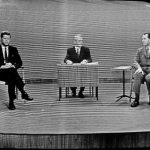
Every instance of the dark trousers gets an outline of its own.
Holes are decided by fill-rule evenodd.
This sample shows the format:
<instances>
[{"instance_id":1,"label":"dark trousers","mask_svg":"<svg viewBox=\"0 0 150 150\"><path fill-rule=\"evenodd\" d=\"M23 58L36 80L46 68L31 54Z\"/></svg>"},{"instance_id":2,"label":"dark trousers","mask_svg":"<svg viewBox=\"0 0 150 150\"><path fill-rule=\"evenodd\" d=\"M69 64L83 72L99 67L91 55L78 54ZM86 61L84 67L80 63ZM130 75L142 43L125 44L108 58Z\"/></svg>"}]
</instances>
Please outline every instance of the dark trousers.
<instances>
[{"instance_id":1,"label":"dark trousers","mask_svg":"<svg viewBox=\"0 0 150 150\"><path fill-rule=\"evenodd\" d=\"M24 91L23 86L24 88L24 84L21 77L20 76L17 71L17 69L13 68L9 68L7 69L0 69L0 79L1 81L5 81L6 82L8 86L8 90L9 98L10 103L13 102L14 99L16 99L15 88L16 86L22 94Z\"/></svg>"},{"instance_id":2,"label":"dark trousers","mask_svg":"<svg viewBox=\"0 0 150 150\"><path fill-rule=\"evenodd\" d=\"M69 88L72 90L72 93L76 93L76 91L77 87L73 87ZM83 92L85 88L86 87L80 87L80 91L78 92Z\"/></svg>"},{"instance_id":3,"label":"dark trousers","mask_svg":"<svg viewBox=\"0 0 150 150\"><path fill-rule=\"evenodd\" d=\"M141 84L145 83L144 82L145 80L147 87L149 97L150 95L150 73L148 73L144 75L143 75L140 73L136 73L134 74L134 78L133 91L136 93L134 94L140 95L140 90Z\"/></svg>"}]
</instances>

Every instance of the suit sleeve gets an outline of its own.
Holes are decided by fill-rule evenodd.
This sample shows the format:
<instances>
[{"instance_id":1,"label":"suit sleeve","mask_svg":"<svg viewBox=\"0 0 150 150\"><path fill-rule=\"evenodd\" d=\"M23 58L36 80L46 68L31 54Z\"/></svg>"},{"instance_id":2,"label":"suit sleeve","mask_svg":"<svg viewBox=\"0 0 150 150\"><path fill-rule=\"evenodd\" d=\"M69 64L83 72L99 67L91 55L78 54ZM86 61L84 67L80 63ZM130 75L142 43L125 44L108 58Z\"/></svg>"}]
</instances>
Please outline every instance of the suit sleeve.
<instances>
[{"instance_id":1,"label":"suit sleeve","mask_svg":"<svg viewBox=\"0 0 150 150\"><path fill-rule=\"evenodd\" d=\"M92 62L92 60L89 48L86 48L86 50L85 59L86 59L88 63Z\"/></svg>"},{"instance_id":2,"label":"suit sleeve","mask_svg":"<svg viewBox=\"0 0 150 150\"><path fill-rule=\"evenodd\" d=\"M136 69L141 68L140 65L140 49L138 49L136 53L136 55L134 59L134 64L133 65Z\"/></svg>"},{"instance_id":3,"label":"suit sleeve","mask_svg":"<svg viewBox=\"0 0 150 150\"><path fill-rule=\"evenodd\" d=\"M65 64L67 60L71 60L70 51L70 49L67 49L67 51L64 61Z\"/></svg>"},{"instance_id":4,"label":"suit sleeve","mask_svg":"<svg viewBox=\"0 0 150 150\"><path fill-rule=\"evenodd\" d=\"M14 50L14 54L12 60L11 60L13 65L14 65L16 69L20 68L21 67L23 63L21 59L20 55L16 47Z\"/></svg>"}]
</instances>

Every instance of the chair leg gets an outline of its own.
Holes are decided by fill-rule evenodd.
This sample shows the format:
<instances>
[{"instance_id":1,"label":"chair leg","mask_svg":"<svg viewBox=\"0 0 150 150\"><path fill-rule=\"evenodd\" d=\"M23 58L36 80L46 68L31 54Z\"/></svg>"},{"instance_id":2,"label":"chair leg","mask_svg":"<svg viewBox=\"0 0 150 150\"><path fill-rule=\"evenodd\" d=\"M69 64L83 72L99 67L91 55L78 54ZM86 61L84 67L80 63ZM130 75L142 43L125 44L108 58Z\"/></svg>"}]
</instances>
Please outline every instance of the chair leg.
<instances>
[{"instance_id":1,"label":"chair leg","mask_svg":"<svg viewBox=\"0 0 150 150\"><path fill-rule=\"evenodd\" d=\"M91 87L89 87L89 93L91 97Z\"/></svg>"},{"instance_id":2,"label":"chair leg","mask_svg":"<svg viewBox=\"0 0 150 150\"><path fill-rule=\"evenodd\" d=\"M92 96L93 98L94 94L94 90L93 86L91 87L90 85L89 90L90 96Z\"/></svg>"},{"instance_id":3,"label":"chair leg","mask_svg":"<svg viewBox=\"0 0 150 150\"><path fill-rule=\"evenodd\" d=\"M61 91L62 93L62 90L60 86L59 89L59 102L62 96Z\"/></svg>"},{"instance_id":4,"label":"chair leg","mask_svg":"<svg viewBox=\"0 0 150 150\"><path fill-rule=\"evenodd\" d=\"M93 95L93 87L90 86L89 89L89 93L92 98Z\"/></svg>"},{"instance_id":5,"label":"chair leg","mask_svg":"<svg viewBox=\"0 0 150 150\"><path fill-rule=\"evenodd\" d=\"M94 95L94 87L92 85L92 98Z\"/></svg>"},{"instance_id":6,"label":"chair leg","mask_svg":"<svg viewBox=\"0 0 150 150\"><path fill-rule=\"evenodd\" d=\"M150 95L148 95L149 100L148 104L150 105Z\"/></svg>"},{"instance_id":7,"label":"chair leg","mask_svg":"<svg viewBox=\"0 0 150 150\"><path fill-rule=\"evenodd\" d=\"M134 79L133 74L133 68L131 68L131 73L130 86L130 95L129 102L131 102L132 96L132 91Z\"/></svg>"},{"instance_id":8,"label":"chair leg","mask_svg":"<svg viewBox=\"0 0 150 150\"><path fill-rule=\"evenodd\" d=\"M66 99L68 97L69 93L69 87L66 87Z\"/></svg>"},{"instance_id":9,"label":"chair leg","mask_svg":"<svg viewBox=\"0 0 150 150\"><path fill-rule=\"evenodd\" d=\"M132 91L133 81L131 81L130 92L130 97L129 102L131 102L132 95Z\"/></svg>"},{"instance_id":10,"label":"chair leg","mask_svg":"<svg viewBox=\"0 0 150 150\"><path fill-rule=\"evenodd\" d=\"M66 93L66 99L68 95L67 90L67 86L65 91Z\"/></svg>"},{"instance_id":11,"label":"chair leg","mask_svg":"<svg viewBox=\"0 0 150 150\"><path fill-rule=\"evenodd\" d=\"M98 86L94 88L96 88L96 97L98 101Z\"/></svg>"}]
</instances>

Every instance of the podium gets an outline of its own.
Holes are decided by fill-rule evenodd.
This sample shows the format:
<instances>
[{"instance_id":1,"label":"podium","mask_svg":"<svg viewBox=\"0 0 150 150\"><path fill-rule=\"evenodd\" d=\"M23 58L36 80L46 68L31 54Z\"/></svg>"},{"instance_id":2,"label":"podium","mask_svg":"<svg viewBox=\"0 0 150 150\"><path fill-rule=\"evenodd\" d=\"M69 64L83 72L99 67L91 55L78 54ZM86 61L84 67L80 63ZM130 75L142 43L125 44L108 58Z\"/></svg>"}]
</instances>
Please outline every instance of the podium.
<instances>
[{"instance_id":1,"label":"podium","mask_svg":"<svg viewBox=\"0 0 150 150\"><path fill-rule=\"evenodd\" d=\"M76 63L69 65L71 64L57 64L57 75L59 91L59 101L61 97L62 99L62 88L66 88L66 98L67 96L67 91L69 88L70 87L88 87L92 88L92 96L93 94L93 89L95 86L95 91L96 95L95 95L98 101L98 94L99 76L99 66L98 62L91 62L93 63L82 64Z\"/></svg>"}]
</instances>

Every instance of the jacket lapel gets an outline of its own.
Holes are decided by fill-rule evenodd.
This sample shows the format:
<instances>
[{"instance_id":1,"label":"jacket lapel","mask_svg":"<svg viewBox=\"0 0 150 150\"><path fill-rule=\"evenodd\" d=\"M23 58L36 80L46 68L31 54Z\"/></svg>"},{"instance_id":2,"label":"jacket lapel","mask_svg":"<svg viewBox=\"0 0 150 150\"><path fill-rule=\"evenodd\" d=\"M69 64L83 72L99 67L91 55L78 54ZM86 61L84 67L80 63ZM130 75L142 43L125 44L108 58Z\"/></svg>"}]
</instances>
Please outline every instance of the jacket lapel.
<instances>
[{"instance_id":1,"label":"jacket lapel","mask_svg":"<svg viewBox=\"0 0 150 150\"><path fill-rule=\"evenodd\" d=\"M80 49L80 53L79 57L82 57L83 53L83 47L82 45Z\"/></svg>"},{"instance_id":2,"label":"jacket lapel","mask_svg":"<svg viewBox=\"0 0 150 150\"><path fill-rule=\"evenodd\" d=\"M150 57L149 50L148 48L144 46L143 50L144 52L145 57L148 58Z\"/></svg>"},{"instance_id":3,"label":"jacket lapel","mask_svg":"<svg viewBox=\"0 0 150 150\"><path fill-rule=\"evenodd\" d=\"M2 48L0 44L0 63L1 65L4 64L4 56L3 58Z\"/></svg>"},{"instance_id":4,"label":"jacket lapel","mask_svg":"<svg viewBox=\"0 0 150 150\"><path fill-rule=\"evenodd\" d=\"M76 58L78 56L76 52L75 45L73 48L73 54Z\"/></svg>"},{"instance_id":5,"label":"jacket lapel","mask_svg":"<svg viewBox=\"0 0 150 150\"><path fill-rule=\"evenodd\" d=\"M8 55L7 56L9 60L10 52L10 46L8 46Z\"/></svg>"}]
</instances>

